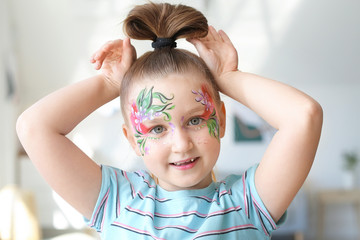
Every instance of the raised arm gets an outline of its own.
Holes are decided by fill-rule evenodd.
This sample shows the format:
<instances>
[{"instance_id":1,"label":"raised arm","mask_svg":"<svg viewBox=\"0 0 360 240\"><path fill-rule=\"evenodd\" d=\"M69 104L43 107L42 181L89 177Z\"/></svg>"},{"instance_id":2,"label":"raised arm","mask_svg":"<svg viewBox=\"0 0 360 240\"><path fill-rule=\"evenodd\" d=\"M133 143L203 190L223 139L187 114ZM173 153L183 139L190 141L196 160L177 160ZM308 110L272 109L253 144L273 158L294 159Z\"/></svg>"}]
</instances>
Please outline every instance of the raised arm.
<instances>
[{"instance_id":1,"label":"raised arm","mask_svg":"<svg viewBox=\"0 0 360 240\"><path fill-rule=\"evenodd\" d=\"M303 184L311 168L315 155L320 137L322 122L322 108L315 100L302 92L285 84L249 73L242 72L237 70L237 55L236 51L227 35L222 31L217 32L214 28L210 27L208 36L203 39L194 39L188 40L194 44L198 51L213 73L222 92L241 103L250 108L271 125L278 130L269 145L257 169L255 176L255 183L257 190L265 205L275 221L279 220Z\"/></svg>"},{"instance_id":2,"label":"raised arm","mask_svg":"<svg viewBox=\"0 0 360 240\"><path fill-rule=\"evenodd\" d=\"M96 69L104 69L101 74L59 90L43 98L20 115L17 122L17 132L20 140L28 155L40 173L53 189L83 215L89 219L96 203L101 184L101 171L99 166L95 163L65 136L80 122L96 109L119 96L120 83L123 76L136 57L134 49L131 45L129 39L112 41L106 44L92 57L91 62L95 64Z\"/></svg>"}]
</instances>

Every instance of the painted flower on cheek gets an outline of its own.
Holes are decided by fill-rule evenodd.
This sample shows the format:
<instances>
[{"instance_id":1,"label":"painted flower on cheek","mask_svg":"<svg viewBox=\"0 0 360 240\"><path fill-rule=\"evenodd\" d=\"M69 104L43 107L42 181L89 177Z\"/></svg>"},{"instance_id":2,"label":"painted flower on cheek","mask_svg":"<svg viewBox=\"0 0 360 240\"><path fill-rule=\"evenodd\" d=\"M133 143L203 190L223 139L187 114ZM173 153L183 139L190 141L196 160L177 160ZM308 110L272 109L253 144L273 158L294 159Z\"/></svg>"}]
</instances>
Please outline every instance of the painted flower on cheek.
<instances>
[{"instance_id":1,"label":"painted flower on cheek","mask_svg":"<svg viewBox=\"0 0 360 240\"><path fill-rule=\"evenodd\" d=\"M199 102L206 107L205 108L204 113L200 116L207 121L207 126L209 130L209 134L214 137L220 140L219 135L219 125L215 107L213 100L207 90L207 88L205 84L203 84L200 90L196 91L192 90L192 94L193 93L197 95L195 99L198 103Z\"/></svg>"},{"instance_id":2,"label":"painted flower on cheek","mask_svg":"<svg viewBox=\"0 0 360 240\"><path fill-rule=\"evenodd\" d=\"M148 137L147 135L151 129L148 128L142 123L147 120L151 120L162 115L165 115L164 118L165 121L171 121L171 115L167 111L175 108L175 106L170 101L175 97L168 98L164 95L162 93L156 92L153 93L153 86L149 91L145 88L141 91L137 98L136 102L131 105L130 119L135 131L135 136L138 140L137 141L142 155L147 154L149 150L149 148L145 146ZM161 103L158 105L153 104L153 99L158 99Z\"/></svg>"}]
</instances>

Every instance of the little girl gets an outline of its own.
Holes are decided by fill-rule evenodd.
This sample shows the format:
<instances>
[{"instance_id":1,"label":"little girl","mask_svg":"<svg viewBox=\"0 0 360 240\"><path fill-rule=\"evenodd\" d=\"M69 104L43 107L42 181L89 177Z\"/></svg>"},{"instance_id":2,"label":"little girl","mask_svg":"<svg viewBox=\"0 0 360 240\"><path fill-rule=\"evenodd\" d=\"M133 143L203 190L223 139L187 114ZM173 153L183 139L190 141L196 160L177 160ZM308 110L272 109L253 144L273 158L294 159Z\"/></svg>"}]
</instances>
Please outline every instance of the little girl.
<instances>
[{"instance_id":1,"label":"little girl","mask_svg":"<svg viewBox=\"0 0 360 240\"><path fill-rule=\"evenodd\" d=\"M138 59L129 39L110 41L94 54L91 62L103 73L59 90L47 96L25 111L18 119L17 130L20 139L29 156L39 171L56 192L84 215L88 224L102 234L104 239L270 239L272 232L283 222L286 210L303 183L312 165L320 136L322 121L322 110L319 104L309 96L287 85L252 74L239 71L237 53L227 35L208 26L206 18L190 6L148 3L134 8L124 22L124 29L129 38L151 40L154 51L147 52ZM217 161L220 149L220 141L225 131L225 107L219 96L219 91L253 110L277 130L260 163L251 167L242 175L231 175L219 182L213 182L212 170ZM120 95L124 120L123 131L134 150L144 161L148 171L127 172L108 166L98 166L65 136L80 122L95 110ZM175 39L185 38L195 46L200 57L185 50L177 49ZM234 174L238 172L234 165Z\"/></svg>"}]
</instances>

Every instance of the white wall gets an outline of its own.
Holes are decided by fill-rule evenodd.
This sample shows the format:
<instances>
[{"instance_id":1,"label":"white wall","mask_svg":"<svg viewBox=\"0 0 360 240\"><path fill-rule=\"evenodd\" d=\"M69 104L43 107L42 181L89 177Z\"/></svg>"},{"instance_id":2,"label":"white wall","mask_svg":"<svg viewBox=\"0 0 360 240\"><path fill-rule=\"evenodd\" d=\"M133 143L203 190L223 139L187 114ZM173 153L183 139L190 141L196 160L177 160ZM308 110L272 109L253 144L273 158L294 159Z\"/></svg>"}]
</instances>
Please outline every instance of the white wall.
<instances>
[{"instance_id":1,"label":"white wall","mask_svg":"<svg viewBox=\"0 0 360 240\"><path fill-rule=\"evenodd\" d=\"M274 10L277 1L268 1L268 18L263 20L260 18L265 11L259 10L252 15L257 21L253 19L251 24L239 23L244 27L232 30L240 54L246 57L240 59L240 66L244 65L243 69L253 71L260 74L292 85L304 91L319 101L324 110L324 119L323 132L316 160L309 178L317 188L334 188L341 187L341 179L333 177L341 175L342 171L341 167L342 153L348 150L354 150L360 153L359 139L360 140L358 123L360 119L360 109L356 106L360 99L359 93L360 87L360 73L357 65L360 61L360 48L358 44L360 40L360 31L357 25L360 19L356 11L360 6L359 1L287 1L297 5L291 10L291 14L282 12L281 8ZM244 145L240 146L236 145L225 144L231 148L230 154L225 153L221 156L226 160L233 154L258 159L264 149L258 144L252 144L251 149ZM265 42L258 43L256 47L249 49L246 42L261 37L261 33L265 35ZM244 29L250 29L252 23L253 28L245 33L246 37L251 39L243 41ZM279 29L276 24L280 21L285 24L285 29ZM261 21L266 21L268 26L260 25ZM268 29L261 32L261 26ZM245 58L250 54L250 62Z\"/></svg>"},{"instance_id":2,"label":"white wall","mask_svg":"<svg viewBox=\"0 0 360 240\"><path fill-rule=\"evenodd\" d=\"M11 33L10 27L11 27L9 14L8 1L0 1L0 76L0 110L1 114L0 121L0 161L1 165L0 170L0 189L7 184L15 181L15 168L16 142L15 132L16 96L12 94L9 96L9 78L8 74L15 68L14 58L12 50ZM13 86L16 87L14 82ZM15 74L13 79L15 80Z\"/></svg>"},{"instance_id":3,"label":"white wall","mask_svg":"<svg viewBox=\"0 0 360 240\"><path fill-rule=\"evenodd\" d=\"M346 151L355 151L360 155L360 139L359 132L360 109L357 105L360 101L360 72L357 66L360 61L360 30L357 26L360 20L357 10L360 6L360 1L321 1L265 1L253 1L253 5L263 3L262 7L252 7L251 14L240 16L240 23L231 29L233 36L238 36L236 42L240 55L240 63L243 62L243 69L264 75L292 85L304 91L319 101L324 110L324 120L322 136L315 161L306 183L312 201L309 204L310 218L307 223L308 229L307 233L308 237L314 237L317 224L317 209L316 194L318 190L343 188L342 154ZM349 206L334 205L326 208L326 223L327 239L353 239L357 228L353 209ZM231 144L231 139L225 139L226 143L219 161L224 164L227 171L231 170L235 163L232 159L236 156L240 156L236 163L243 169L250 162L258 161L266 148L261 144L245 144L237 145ZM356 185L360 188L360 165L356 170L358 179ZM239 1L241 6L250 5L243 1ZM250 19L250 23L246 23L246 19Z\"/></svg>"},{"instance_id":4,"label":"white wall","mask_svg":"<svg viewBox=\"0 0 360 240\"><path fill-rule=\"evenodd\" d=\"M360 18L356 10L360 8L360 2L355 0L326 0L312 1L308 0L232 1L212 0L206 4L196 3L206 14L211 24L228 32L238 50L240 58L240 69L257 73L292 85L304 91L319 101L324 110L324 122L322 138L313 168L306 183L314 194L318 189L342 187L341 178L341 156L344 150L355 150L360 154L359 135L360 110L357 105L360 101L360 74L357 66L360 61L360 31L358 25ZM15 36L14 43L19 66L20 102L20 111L44 95L75 80L83 78L93 73L88 63L88 59L92 51L103 42L120 35L121 28L116 24L122 20L129 7L124 1L117 3L113 1L76 1L14 0L10 4ZM266 143L234 144L232 140L232 124L229 118L227 136L224 140L218 168L219 172L228 172L236 165L243 169L258 161L265 150ZM97 140L86 142L97 151L98 161L105 156L111 158L114 164L118 164L118 150L108 149L98 141L99 123L104 121L103 116L98 117L94 116L81 126L83 135ZM353 228L344 228L346 222L351 221L349 209L344 209L345 215L334 217L338 212L330 212L329 216L336 222L328 232L336 236L344 236L354 234ZM11 115L16 111L7 103L0 102L2 116L4 112L11 117L7 120L2 118L1 131L10 131L6 126L13 124ZM112 138L120 141L120 130L116 126L116 135ZM228 116L234 111L233 103L228 104ZM0 146L7 149L2 133ZM135 42L142 49L150 46ZM91 132L86 126L97 127ZM111 123L116 124L116 118L111 118ZM194 1L182 1L192 5ZM233 156L240 156L237 160Z\"/></svg>"}]
</instances>

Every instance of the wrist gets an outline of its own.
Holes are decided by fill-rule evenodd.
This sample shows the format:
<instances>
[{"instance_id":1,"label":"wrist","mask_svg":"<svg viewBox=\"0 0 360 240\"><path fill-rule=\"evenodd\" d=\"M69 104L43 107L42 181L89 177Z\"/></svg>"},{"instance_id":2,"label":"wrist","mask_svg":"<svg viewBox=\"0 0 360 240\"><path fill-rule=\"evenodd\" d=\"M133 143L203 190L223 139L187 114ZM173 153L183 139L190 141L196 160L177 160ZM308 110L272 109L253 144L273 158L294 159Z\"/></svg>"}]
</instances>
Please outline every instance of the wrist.
<instances>
[{"instance_id":1,"label":"wrist","mask_svg":"<svg viewBox=\"0 0 360 240\"><path fill-rule=\"evenodd\" d=\"M109 94L109 97L114 98L119 97L120 93L120 85L115 82L111 80L106 76L102 74L99 75L97 75L97 79L98 77L99 81L101 81L105 92Z\"/></svg>"},{"instance_id":2,"label":"wrist","mask_svg":"<svg viewBox=\"0 0 360 240\"><path fill-rule=\"evenodd\" d=\"M226 87L227 88L231 88L231 84L234 79L239 78L240 75L245 74L239 70L236 69L236 70L226 72L216 77L216 81L218 85L219 86L221 91L224 93Z\"/></svg>"}]
</instances>

